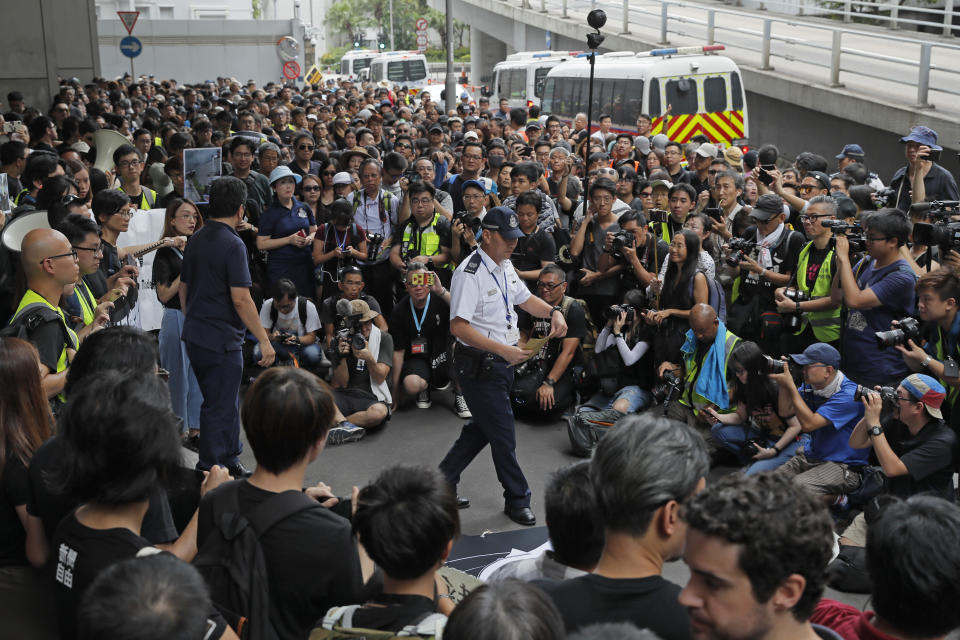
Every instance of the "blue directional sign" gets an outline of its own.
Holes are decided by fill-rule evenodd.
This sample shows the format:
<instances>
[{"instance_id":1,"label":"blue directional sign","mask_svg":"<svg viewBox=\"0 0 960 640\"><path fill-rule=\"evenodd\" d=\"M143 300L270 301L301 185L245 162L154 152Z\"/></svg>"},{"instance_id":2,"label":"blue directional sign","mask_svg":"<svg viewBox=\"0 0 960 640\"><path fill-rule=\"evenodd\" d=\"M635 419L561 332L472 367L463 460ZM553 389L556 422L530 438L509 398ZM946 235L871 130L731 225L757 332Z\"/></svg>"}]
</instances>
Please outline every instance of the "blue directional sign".
<instances>
[{"instance_id":1,"label":"blue directional sign","mask_svg":"<svg viewBox=\"0 0 960 640\"><path fill-rule=\"evenodd\" d=\"M120 49L123 55L129 58L135 58L141 54L143 47L141 41L137 38L131 35L123 38L120 43Z\"/></svg>"}]
</instances>

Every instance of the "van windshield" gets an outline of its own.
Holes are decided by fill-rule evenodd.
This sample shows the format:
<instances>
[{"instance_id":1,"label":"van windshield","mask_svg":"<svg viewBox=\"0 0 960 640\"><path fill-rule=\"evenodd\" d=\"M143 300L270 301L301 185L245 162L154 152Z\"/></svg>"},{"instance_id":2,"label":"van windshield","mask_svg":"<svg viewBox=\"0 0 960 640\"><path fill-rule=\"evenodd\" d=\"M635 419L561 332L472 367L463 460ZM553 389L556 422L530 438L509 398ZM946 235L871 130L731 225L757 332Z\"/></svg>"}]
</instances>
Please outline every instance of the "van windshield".
<instances>
[{"instance_id":1,"label":"van windshield","mask_svg":"<svg viewBox=\"0 0 960 640\"><path fill-rule=\"evenodd\" d=\"M427 73L426 66L422 60L414 60L392 61L388 63L387 70L387 80L394 82L403 82L423 80L427 77Z\"/></svg>"}]
</instances>

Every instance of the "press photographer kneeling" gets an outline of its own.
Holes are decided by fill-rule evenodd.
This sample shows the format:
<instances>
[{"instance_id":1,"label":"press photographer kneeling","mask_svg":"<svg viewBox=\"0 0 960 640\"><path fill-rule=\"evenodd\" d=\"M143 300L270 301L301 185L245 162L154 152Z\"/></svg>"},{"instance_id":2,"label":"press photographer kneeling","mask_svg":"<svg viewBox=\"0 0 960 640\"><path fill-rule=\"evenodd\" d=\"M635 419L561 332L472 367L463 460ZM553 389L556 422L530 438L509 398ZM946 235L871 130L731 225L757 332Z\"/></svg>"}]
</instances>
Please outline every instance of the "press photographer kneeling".
<instances>
[{"instance_id":1,"label":"press photographer kneeling","mask_svg":"<svg viewBox=\"0 0 960 640\"><path fill-rule=\"evenodd\" d=\"M539 354L516 368L511 400L514 412L540 418L556 418L574 402L576 388L575 371L582 371L584 359L580 344L587 333L585 310L579 302L565 295L568 287L563 270L555 264L544 266L537 280L537 294L551 306L559 306L567 324L566 337L549 339L541 348ZM544 339L550 334L550 320L533 317L524 313L519 320L522 348L528 348L527 343L532 339Z\"/></svg>"},{"instance_id":2,"label":"press photographer kneeling","mask_svg":"<svg viewBox=\"0 0 960 640\"><path fill-rule=\"evenodd\" d=\"M904 336L905 341L895 346L911 370L928 374L940 380L947 387L947 400L944 404L945 418L955 431L960 418L960 409L956 407L960 394L960 316L957 309L960 304L960 277L951 269L941 268L921 276L917 284L918 302L917 306L920 319L926 323L921 335L926 341L922 348L917 341Z\"/></svg>"}]
</instances>

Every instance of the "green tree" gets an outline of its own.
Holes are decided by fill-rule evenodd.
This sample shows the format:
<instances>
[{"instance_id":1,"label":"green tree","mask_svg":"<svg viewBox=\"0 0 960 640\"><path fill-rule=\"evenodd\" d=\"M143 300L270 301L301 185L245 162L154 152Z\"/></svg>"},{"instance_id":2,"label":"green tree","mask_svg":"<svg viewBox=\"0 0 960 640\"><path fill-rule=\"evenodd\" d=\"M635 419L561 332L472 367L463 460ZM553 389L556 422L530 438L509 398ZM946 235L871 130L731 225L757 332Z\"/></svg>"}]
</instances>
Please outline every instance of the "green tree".
<instances>
[{"instance_id":1,"label":"green tree","mask_svg":"<svg viewBox=\"0 0 960 640\"><path fill-rule=\"evenodd\" d=\"M389 47L390 11L390 0L337 0L328 12L324 22L339 32L348 34L352 37L368 28L376 28L379 33L386 34L386 43ZM417 48L415 23L420 18L426 18L430 26L440 34L442 45L445 49L447 39L444 14L428 7L425 0L393 0L393 25L394 47L398 50L409 50ZM454 42L462 47L466 24L455 20L454 31Z\"/></svg>"}]
</instances>

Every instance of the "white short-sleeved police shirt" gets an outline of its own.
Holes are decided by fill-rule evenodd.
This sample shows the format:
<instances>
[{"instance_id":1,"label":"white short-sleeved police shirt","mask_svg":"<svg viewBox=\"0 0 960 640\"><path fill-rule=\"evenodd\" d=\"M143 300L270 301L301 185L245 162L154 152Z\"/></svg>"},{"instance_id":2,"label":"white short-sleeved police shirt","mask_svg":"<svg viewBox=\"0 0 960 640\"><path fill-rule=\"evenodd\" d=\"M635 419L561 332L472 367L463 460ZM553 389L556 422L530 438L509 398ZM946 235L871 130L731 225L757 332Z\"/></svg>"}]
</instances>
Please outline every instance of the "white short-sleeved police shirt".
<instances>
[{"instance_id":1,"label":"white short-sleeved police shirt","mask_svg":"<svg viewBox=\"0 0 960 640\"><path fill-rule=\"evenodd\" d=\"M518 276L510 260L504 260L501 264L496 263L479 247L470 258L459 265L453 276L451 288L450 320L459 317L468 321L471 326L489 338L507 345L507 337L512 327L514 335L518 320L515 305L523 304L531 295L530 291ZM508 344L515 345L517 340L513 340Z\"/></svg>"}]
</instances>

